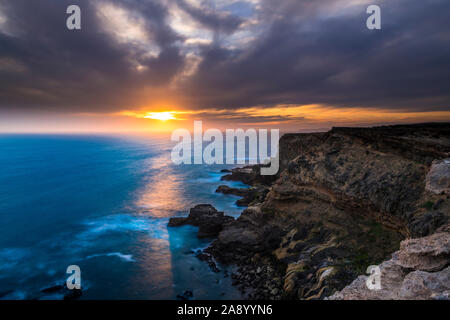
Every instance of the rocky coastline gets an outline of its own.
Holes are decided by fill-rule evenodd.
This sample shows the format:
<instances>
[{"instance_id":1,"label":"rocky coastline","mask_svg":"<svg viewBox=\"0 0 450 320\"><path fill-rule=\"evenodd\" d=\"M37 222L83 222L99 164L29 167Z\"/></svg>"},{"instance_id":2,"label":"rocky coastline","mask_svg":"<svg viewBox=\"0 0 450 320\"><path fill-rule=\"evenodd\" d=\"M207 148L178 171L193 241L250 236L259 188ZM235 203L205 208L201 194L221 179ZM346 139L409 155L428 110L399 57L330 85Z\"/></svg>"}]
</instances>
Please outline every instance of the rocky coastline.
<instances>
[{"instance_id":1,"label":"rocky coastline","mask_svg":"<svg viewBox=\"0 0 450 320\"><path fill-rule=\"evenodd\" d=\"M199 237L214 237L212 244L197 256L218 270L216 263L236 266L237 271L231 274L234 283L247 299L448 299L450 290L450 227L450 123L387 126L370 128L336 128L324 133L298 134L285 134L280 140L280 172L275 176L260 176L258 165L232 169L223 176L222 180L242 181L252 187L248 189L236 189L221 185L216 191L243 197L236 204L247 207L236 220L208 205L194 207L187 218L172 218L168 225L175 226L187 223L199 226ZM365 286L366 270L369 265L379 265L382 271L381 278L382 290L370 291Z\"/></svg>"}]
</instances>

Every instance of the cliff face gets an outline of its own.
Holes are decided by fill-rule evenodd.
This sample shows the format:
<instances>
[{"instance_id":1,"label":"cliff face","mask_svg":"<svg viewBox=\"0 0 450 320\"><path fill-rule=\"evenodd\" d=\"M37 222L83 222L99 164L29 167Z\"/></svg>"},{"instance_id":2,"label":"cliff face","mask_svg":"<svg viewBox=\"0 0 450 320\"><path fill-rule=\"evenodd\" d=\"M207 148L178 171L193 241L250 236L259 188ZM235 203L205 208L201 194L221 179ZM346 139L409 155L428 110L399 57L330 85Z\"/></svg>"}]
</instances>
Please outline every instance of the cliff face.
<instances>
[{"instance_id":1,"label":"cliff face","mask_svg":"<svg viewBox=\"0 0 450 320\"><path fill-rule=\"evenodd\" d=\"M280 172L276 178L261 180L257 174L258 168L235 170L224 179L241 179L264 191L263 196L256 198L237 220L225 226L214 243L207 251L220 261L240 265L240 273L235 276L235 282L254 298L296 298L305 299L324 298L342 289L358 276L365 273L367 266L379 264L399 248L400 241L406 238L428 236L448 225L450 213L449 186L449 161L442 160L450 157L450 124L424 124L420 125L367 128L335 128L326 133L284 135L280 141Z\"/></svg>"}]
</instances>

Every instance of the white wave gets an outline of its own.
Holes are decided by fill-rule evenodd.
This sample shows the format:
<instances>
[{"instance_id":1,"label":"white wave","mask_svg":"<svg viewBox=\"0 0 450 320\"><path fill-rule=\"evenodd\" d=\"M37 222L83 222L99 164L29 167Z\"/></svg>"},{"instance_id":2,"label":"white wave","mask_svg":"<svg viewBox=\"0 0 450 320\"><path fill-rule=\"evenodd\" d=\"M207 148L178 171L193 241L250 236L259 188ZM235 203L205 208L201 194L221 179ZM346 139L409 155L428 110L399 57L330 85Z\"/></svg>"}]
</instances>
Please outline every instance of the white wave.
<instances>
[{"instance_id":1,"label":"white wave","mask_svg":"<svg viewBox=\"0 0 450 320\"><path fill-rule=\"evenodd\" d=\"M119 252L111 252L113 253L95 254L91 255L86 257L86 259L90 259L103 256L109 256L107 257L114 256L115 256L119 258L124 261L129 262L136 262L136 260L134 260L132 255L130 254L123 254Z\"/></svg>"}]
</instances>

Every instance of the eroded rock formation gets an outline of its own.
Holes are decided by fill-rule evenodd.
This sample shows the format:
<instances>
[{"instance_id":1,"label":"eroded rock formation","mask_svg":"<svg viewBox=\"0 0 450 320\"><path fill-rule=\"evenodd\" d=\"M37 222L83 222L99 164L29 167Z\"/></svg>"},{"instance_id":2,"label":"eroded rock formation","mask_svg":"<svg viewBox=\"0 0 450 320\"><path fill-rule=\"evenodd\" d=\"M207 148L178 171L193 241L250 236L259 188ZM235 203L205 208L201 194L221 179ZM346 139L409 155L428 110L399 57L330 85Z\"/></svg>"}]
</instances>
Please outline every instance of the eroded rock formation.
<instances>
[{"instance_id":1,"label":"eroded rock formation","mask_svg":"<svg viewBox=\"0 0 450 320\"><path fill-rule=\"evenodd\" d=\"M450 268L449 264L450 256L450 232L437 232L430 236L414 239L405 240L401 242L400 249L392 255L392 259L384 262L379 266L381 271L380 279L381 289L377 290L369 290L366 284L367 276L362 275L341 291L335 293L328 299L335 300L359 300L376 299L385 300L400 299L404 300L411 299L450 299Z\"/></svg>"},{"instance_id":2,"label":"eroded rock formation","mask_svg":"<svg viewBox=\"0 0 450 320\"><path fill-rule=\"evenodd\" d=\"M224 226L217 239L206 251L221 262L238 265L239 271L234 277L235 283L252 298L275 298L320 299L331 295L348 285L358 276L365 273L367 266L380 264L399 248L401 240L427 236L448 225L450 213L446 160L450 155L450 124L424 124L419 125L366 128L335 128L326 133L284 135L280 141L281 171L276 177L262 179L258 174L259 167L248 167L233 170L225 179L240 180L253 186L263 185L269 189L268 193L250 205L237 220ZM399 278L405 286L413 286L413 282L422 278L431 281L445 281L448 270L442 264L448 265L448 255L441 255L442 261L438 271L422 270L420 264L425 257L419 254L413 259L414 240L407 240L397 255L408 254L409 259L398 258L395 263L385 262L386 266L411 271ZM443 286L426 295L410 289L411 297L428 298L443 292ZM399 265L399 261L411 263L411 267ZM442 237L449 231L444 231L435 237Z\"/></svg>"},{"instance_id":3,"label":"eroded rock formation","mask_svg":"<svg viewBox=\"0 0 450 320\"><path fill-rule=\"evenodd\" d=\"M187 224L199 227L197 236L200 238L215 237L222 230L223 226L230 222L234 220L234 218L230 216L227 216L222 212L217 211L212 205L208 204L201 204L190 209L189 217L175 217L170 219L168 225L170 227L174 227L183 225Z\"/></svg>"}]
</instances>

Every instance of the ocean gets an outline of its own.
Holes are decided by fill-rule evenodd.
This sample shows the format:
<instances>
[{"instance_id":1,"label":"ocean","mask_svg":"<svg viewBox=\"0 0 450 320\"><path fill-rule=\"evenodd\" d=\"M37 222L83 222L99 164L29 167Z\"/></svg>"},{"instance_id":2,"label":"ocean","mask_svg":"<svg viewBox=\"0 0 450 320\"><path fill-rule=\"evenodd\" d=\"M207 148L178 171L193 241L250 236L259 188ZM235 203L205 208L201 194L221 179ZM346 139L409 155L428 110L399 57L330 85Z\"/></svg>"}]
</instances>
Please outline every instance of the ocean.
<instances>
[{"instance_id":1,"label":"ocean","mask_svg":"<svg viewBox=\"0 0 450 320\"><path fill-rule=\"evenodd\" d=\"M63 299L62 292L44 293L43 289L66 282L66 267L77 264L81 270L82 299L174 299L187 290L192 290L194 299L238 299L242 296L231 284L231 279L222 273L227 267L221 266L222 272L214 273L206 263L196 258L193 252L208 246L212 239L197 239L195 226L167 228L169 217L187 215L189 208L201 203L210 203L227 214L237 217L243 209L233 204L239 197L215 193L215 189L221 184L237 187L247 187L241 183L220 181L220 171L233 165L174 165L169 158L173 144L168 137L97 135L0 135L0 299Z\"/></svg>"}]
</instances>

